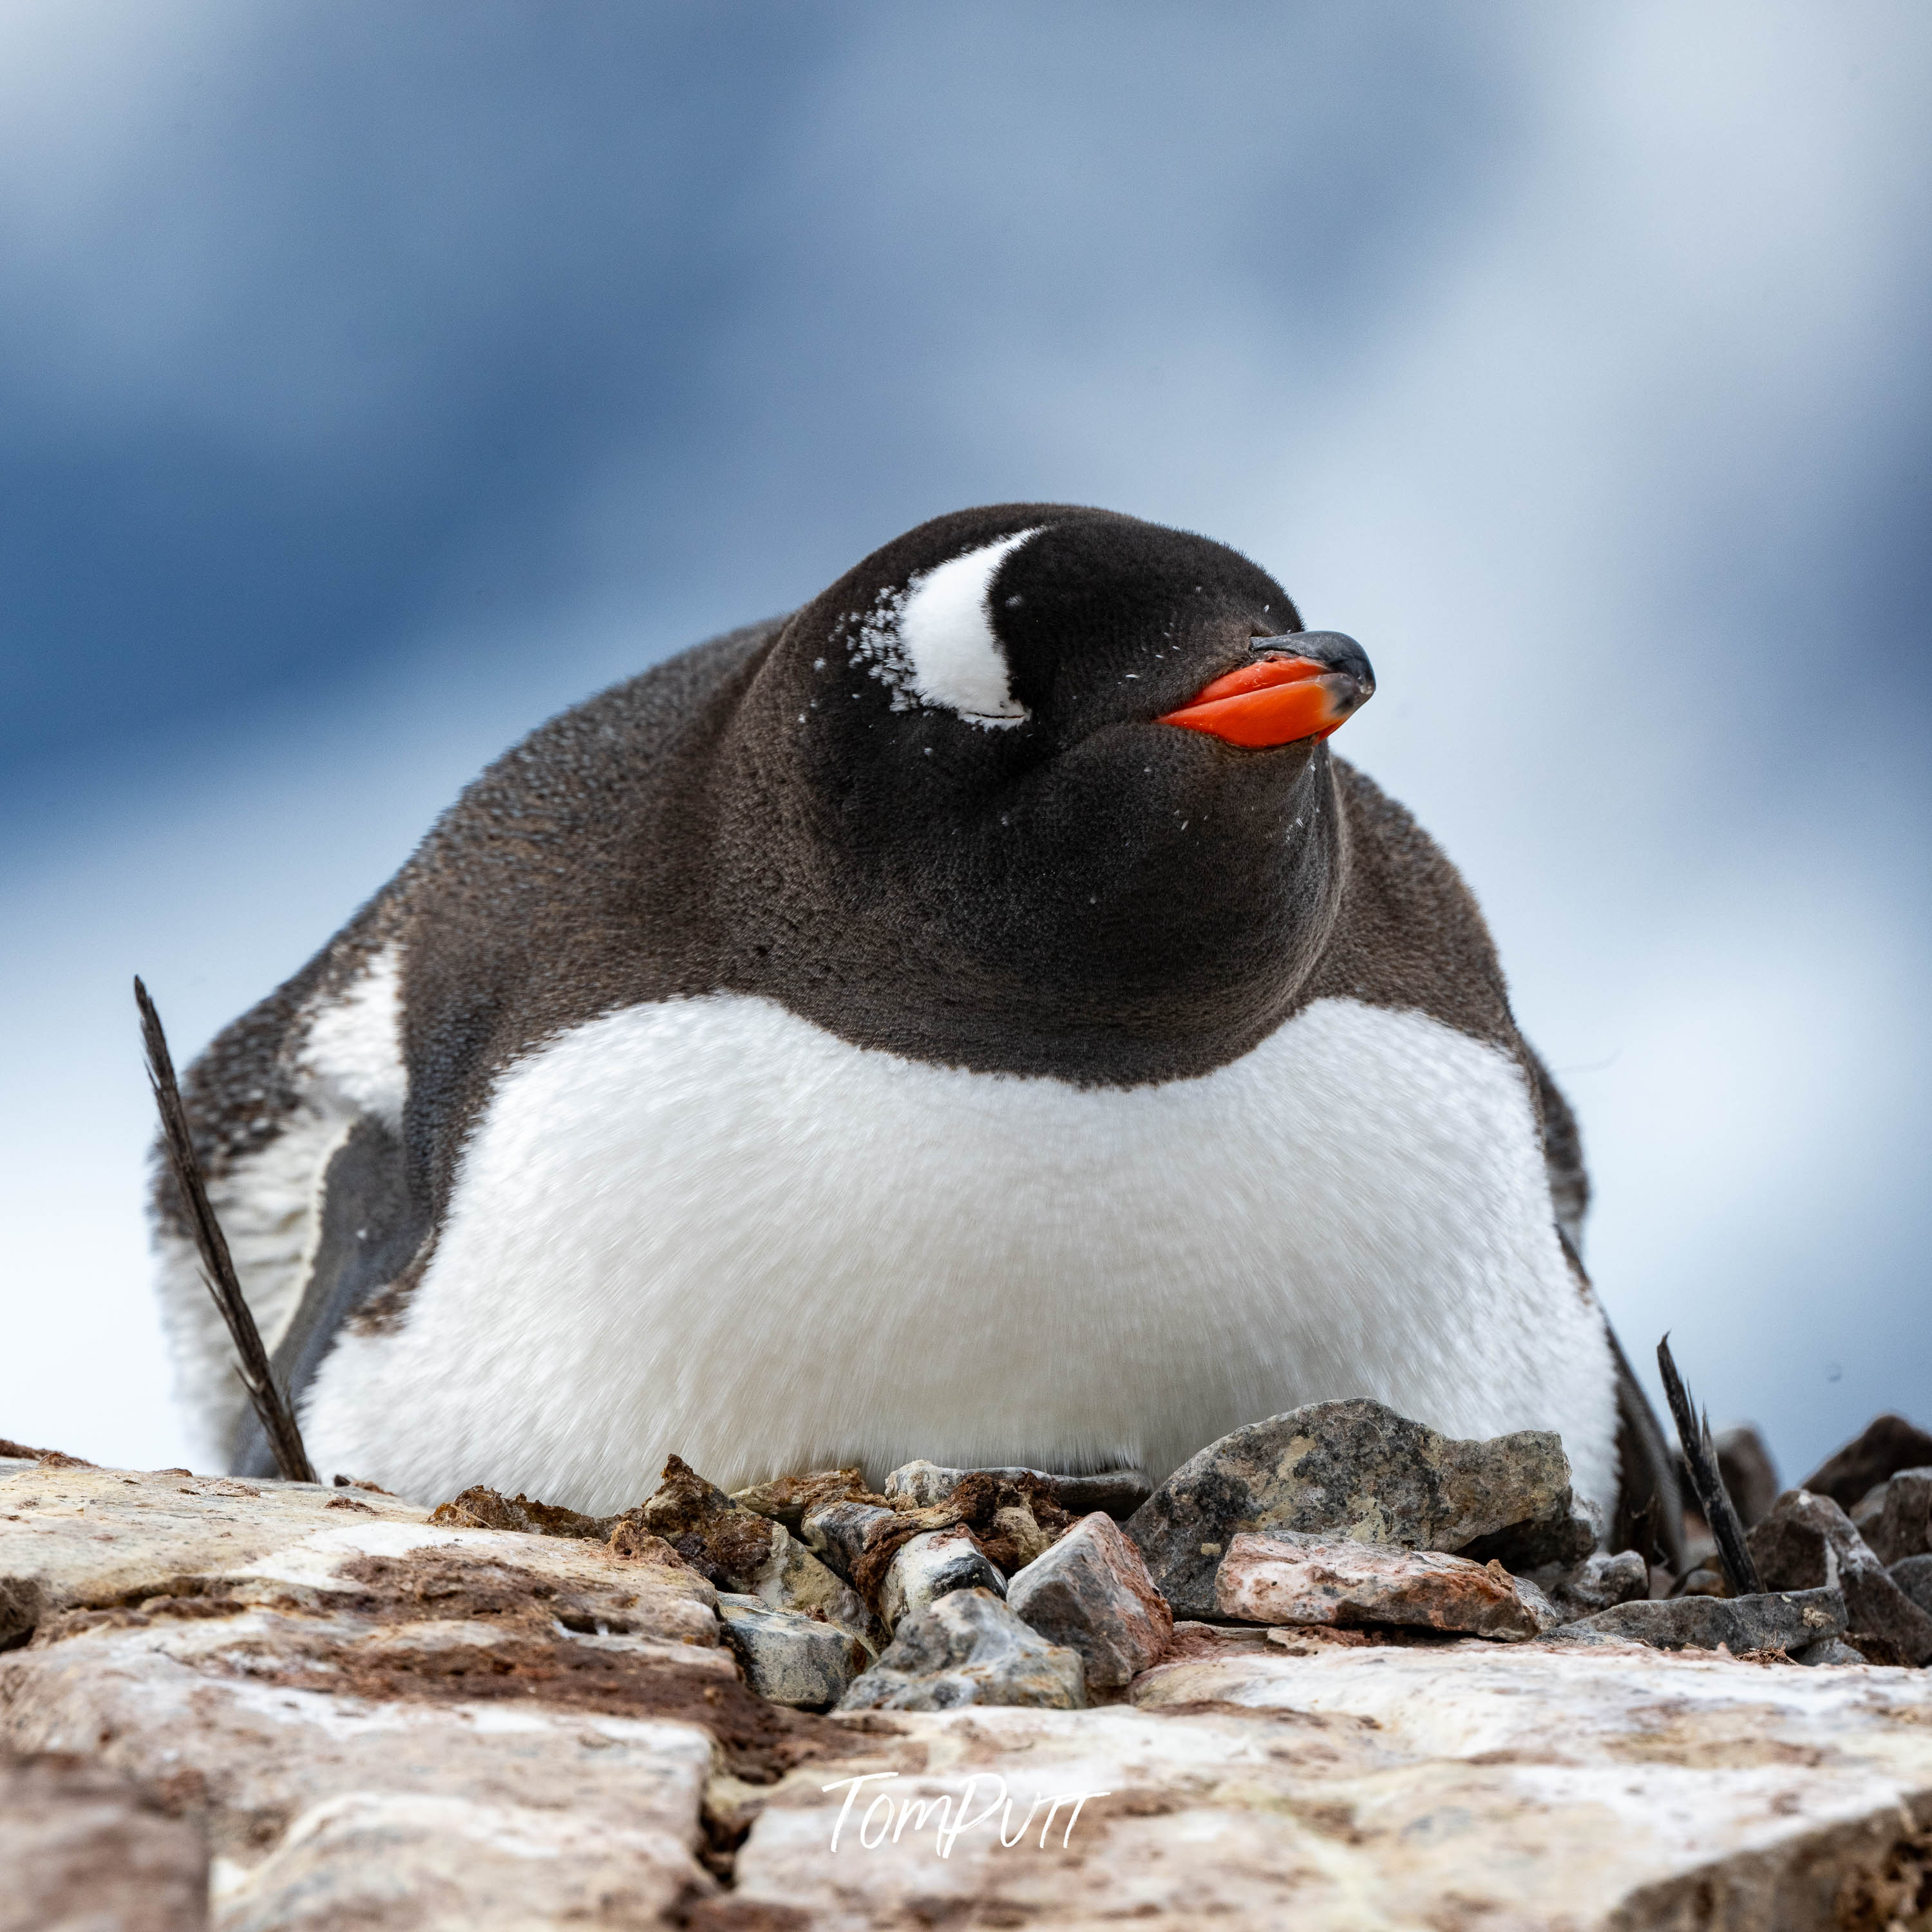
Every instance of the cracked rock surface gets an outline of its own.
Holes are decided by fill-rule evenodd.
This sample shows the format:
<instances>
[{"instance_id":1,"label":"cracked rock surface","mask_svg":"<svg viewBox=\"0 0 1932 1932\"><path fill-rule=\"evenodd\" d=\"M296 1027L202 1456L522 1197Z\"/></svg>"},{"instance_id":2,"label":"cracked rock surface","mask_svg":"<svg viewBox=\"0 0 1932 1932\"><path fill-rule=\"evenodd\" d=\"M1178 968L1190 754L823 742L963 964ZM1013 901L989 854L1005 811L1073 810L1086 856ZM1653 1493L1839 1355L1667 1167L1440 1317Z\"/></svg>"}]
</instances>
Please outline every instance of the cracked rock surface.
<instances>
[{"instance_id":1,"label":"cracked rock surface","mask_svg":"<svg viewBox=\"0 0 1932 1932\"><path fill-rule=\"evenodd\" d=\"M1682 1928L1882 1928L1887 1917L1858 1916L1914 1884L1932 1814L1928 1693L1915 1673L1861 1669L1810 1672L1694 1654L1445 1642L1416 1649L1342 1644L1313 1632L1304 1654L1288 1654L1255 1631L1142 1675L1126 1702L1081 1712L993 1708L879 1714L844 1760L800 1766L770 1791L736 1862L736 1904L791 1909L808 1928L991 1925L1254 1928L1254 1932L1426 1932L1448 1926L1522 1932L1677 1932ZM940 1804L980 1821L937 1855ZM1070 1795L1103 1792L1087 1799L1068 1844L1062 1841ZM850 1778L862 1776L835 1850L830 1844Z\"/></svg>"},{"instance_id":2,"label":"cracked rock surface","mask_svg":"<svg viewBox=\"0 0 1932 1932\"><path fill-rule=\"evenodd\" d=\"M614 1518L608 1538L436 1523L416 1504L375 1492L0 1462L0 1582L28 1617L0 1659L0 1748L26 1756L47 1804L0 1804L0 1928L32 1885L138 1877L152 1917L101 1920L137 1932L190 1932L206 1855L208 1921L216 1930L679 1927L700 1932L908 1932L940 1924L1354 1932L1446 1925L1579 1932L1770 1924L1871 1928L1906 1922L1932 1831L1932 1673L1854 1664L1814 1670L1599 1640L1510 1643L1340 1630L1183 1626L1156 1663L1092 1709L971 1704L813 1715L754 1696L718 1616L734 1606L640 1526ZM968 1592L941 1599L925 1616L1009 1620L1005 1606ZM1739 1606L1694 1599L1644 1608L1695 1616Z\"/></svg>"}]
</instances>

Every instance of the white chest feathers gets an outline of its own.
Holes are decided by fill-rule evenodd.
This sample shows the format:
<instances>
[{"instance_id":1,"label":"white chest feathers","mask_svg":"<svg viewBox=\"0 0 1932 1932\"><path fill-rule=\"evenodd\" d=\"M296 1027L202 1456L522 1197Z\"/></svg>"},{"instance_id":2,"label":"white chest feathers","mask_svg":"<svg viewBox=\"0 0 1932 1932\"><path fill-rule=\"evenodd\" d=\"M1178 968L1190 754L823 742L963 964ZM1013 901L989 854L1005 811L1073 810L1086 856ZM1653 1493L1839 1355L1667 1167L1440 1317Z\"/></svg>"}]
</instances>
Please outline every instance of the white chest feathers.
<instances>
[{"instance_id":1,"label":"white chest feathers","mask_svg":"<svg viewBox=\"0 0 1932 1932\"><path fill-rule=\"evenodd\" d=\"M506 1072L469 1147L436 1256L398 1333L345 1338L322 1368L306 1415L318 1461L424 1497L482 1481L580 1507L614 1510L642 1498L671 1451L728 1486L782 1472L859 1461L877 1478L904 1460L1077 1468L1138 1462L1156 1477L1228 1428L1314 1400L1366 1395L1459 1436L1537 1426L1562 1431L1582 1494L1607 1505L1615 1490L1613 1382L1604 1326L1561 1255L1526 1083L1506 1056L1423 1016L1322 1000L1239 1060L1200 1078L1123 1091L938 1068L852 1046L761 998L719 994L620 1010L560 1036Z\"/></svg>"}]
</instances>

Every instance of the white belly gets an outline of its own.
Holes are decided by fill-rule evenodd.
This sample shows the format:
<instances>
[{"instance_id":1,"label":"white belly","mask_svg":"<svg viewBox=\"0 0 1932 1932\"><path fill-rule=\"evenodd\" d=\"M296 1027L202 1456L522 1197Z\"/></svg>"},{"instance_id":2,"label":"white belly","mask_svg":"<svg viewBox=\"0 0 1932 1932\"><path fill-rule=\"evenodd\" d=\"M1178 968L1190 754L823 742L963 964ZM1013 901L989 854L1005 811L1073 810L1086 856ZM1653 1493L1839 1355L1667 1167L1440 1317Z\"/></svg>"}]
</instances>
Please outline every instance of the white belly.
<instances>
[{"instance_id":1,"label":"white belly","mask_svg":"<svg viewBox=\"0 0 1932 1932\"><path fill-rule=\"evenodd\" d=\"M906 1459L1077 1468L1139 1462L1156 1478L1228 1429L1308 1401L1367 1395L1456 1436L1540 1426L1562 1432L1581 1495L1607 1506L1615 1494L1613 1376L1600 1315L1581 1294L1559 1250L1526 1083L1507 1057L1421 1015L1322 1000L1238 1061L1200 1078L1123 1091L938 1068L852 1046L762 998L720 994L617 1011L556 1039L506 1072L467 1150L437 1251L397 1334L344 1338L320 1372L304 1420L316 1462L434 1502L475 1482L605 1511L640 1501L672 1451L728 1488L784 1472L857 1461L876 1479Z\"/></svg>"}]
</instances>

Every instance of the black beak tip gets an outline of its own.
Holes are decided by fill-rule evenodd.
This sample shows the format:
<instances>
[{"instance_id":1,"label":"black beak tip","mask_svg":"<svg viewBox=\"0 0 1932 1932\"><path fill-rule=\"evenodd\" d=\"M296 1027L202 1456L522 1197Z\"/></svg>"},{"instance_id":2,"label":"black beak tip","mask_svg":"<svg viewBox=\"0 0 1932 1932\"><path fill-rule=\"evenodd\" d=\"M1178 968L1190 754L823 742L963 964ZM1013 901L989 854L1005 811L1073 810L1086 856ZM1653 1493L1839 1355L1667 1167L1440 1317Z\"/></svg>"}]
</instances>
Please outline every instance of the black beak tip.
<instances>
[{"instance_id":1,"label":"black beak tip","mask_svg":"<svg viewBox=\"0 0 1932 1932\"><path fill-rule=\"evenodd\" d=\"M1376 683L1372 668L1362 646L1355 640L1343 633L1323 631L1298 632L1252 639L1250 649L1257 656L1298 656L1320 663L1329 670L1346 674L1354 680L1360 691L1352 710L1374 694Z\"/></svg>"}]
</instances>

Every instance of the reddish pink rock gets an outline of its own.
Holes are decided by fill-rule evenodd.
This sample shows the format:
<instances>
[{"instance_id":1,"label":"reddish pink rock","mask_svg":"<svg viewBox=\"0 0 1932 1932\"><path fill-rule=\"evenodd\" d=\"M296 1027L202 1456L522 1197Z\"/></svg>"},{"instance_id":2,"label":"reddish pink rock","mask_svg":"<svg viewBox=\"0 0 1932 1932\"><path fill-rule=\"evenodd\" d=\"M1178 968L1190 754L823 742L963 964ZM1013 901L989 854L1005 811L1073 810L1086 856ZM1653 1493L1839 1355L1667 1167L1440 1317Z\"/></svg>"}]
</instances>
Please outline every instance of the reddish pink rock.
<instances>
[{"instance_id":1,"label":"reddish pink rock","mask_svg":"<svg viewBox=\"0 0 1932 1932\"><path fill-rule=\"evenodd\" d=\"M1172 1638L1173 1617L1139 1552L1110 1516L1098 1511L1087 1516L1040 1557L1013 1574L1007 1587L1006 1603L1025 1622L1052 1642L1071 1648L1082 1654L1090 1686L1120 1686L1159 1660Z\"/></svg>"},{"instance_id":2,"label":"reddish pink rock","mask_svg":"<svg viewBox=\"0 0 1932 1932\"><path fill-rule=\"evenodd\" d=\"M1536 1636L1542 1621L1499 1564L1485 1564L1448 1554L1288 1532L1254 1532L1234 1536L1216 1574L1216 1600L1220 1615L1245 1621L1280 1625L1342 1625L1376 1623L1415 1626L1514 1641Z\"/></svg>"}]
</instances>

